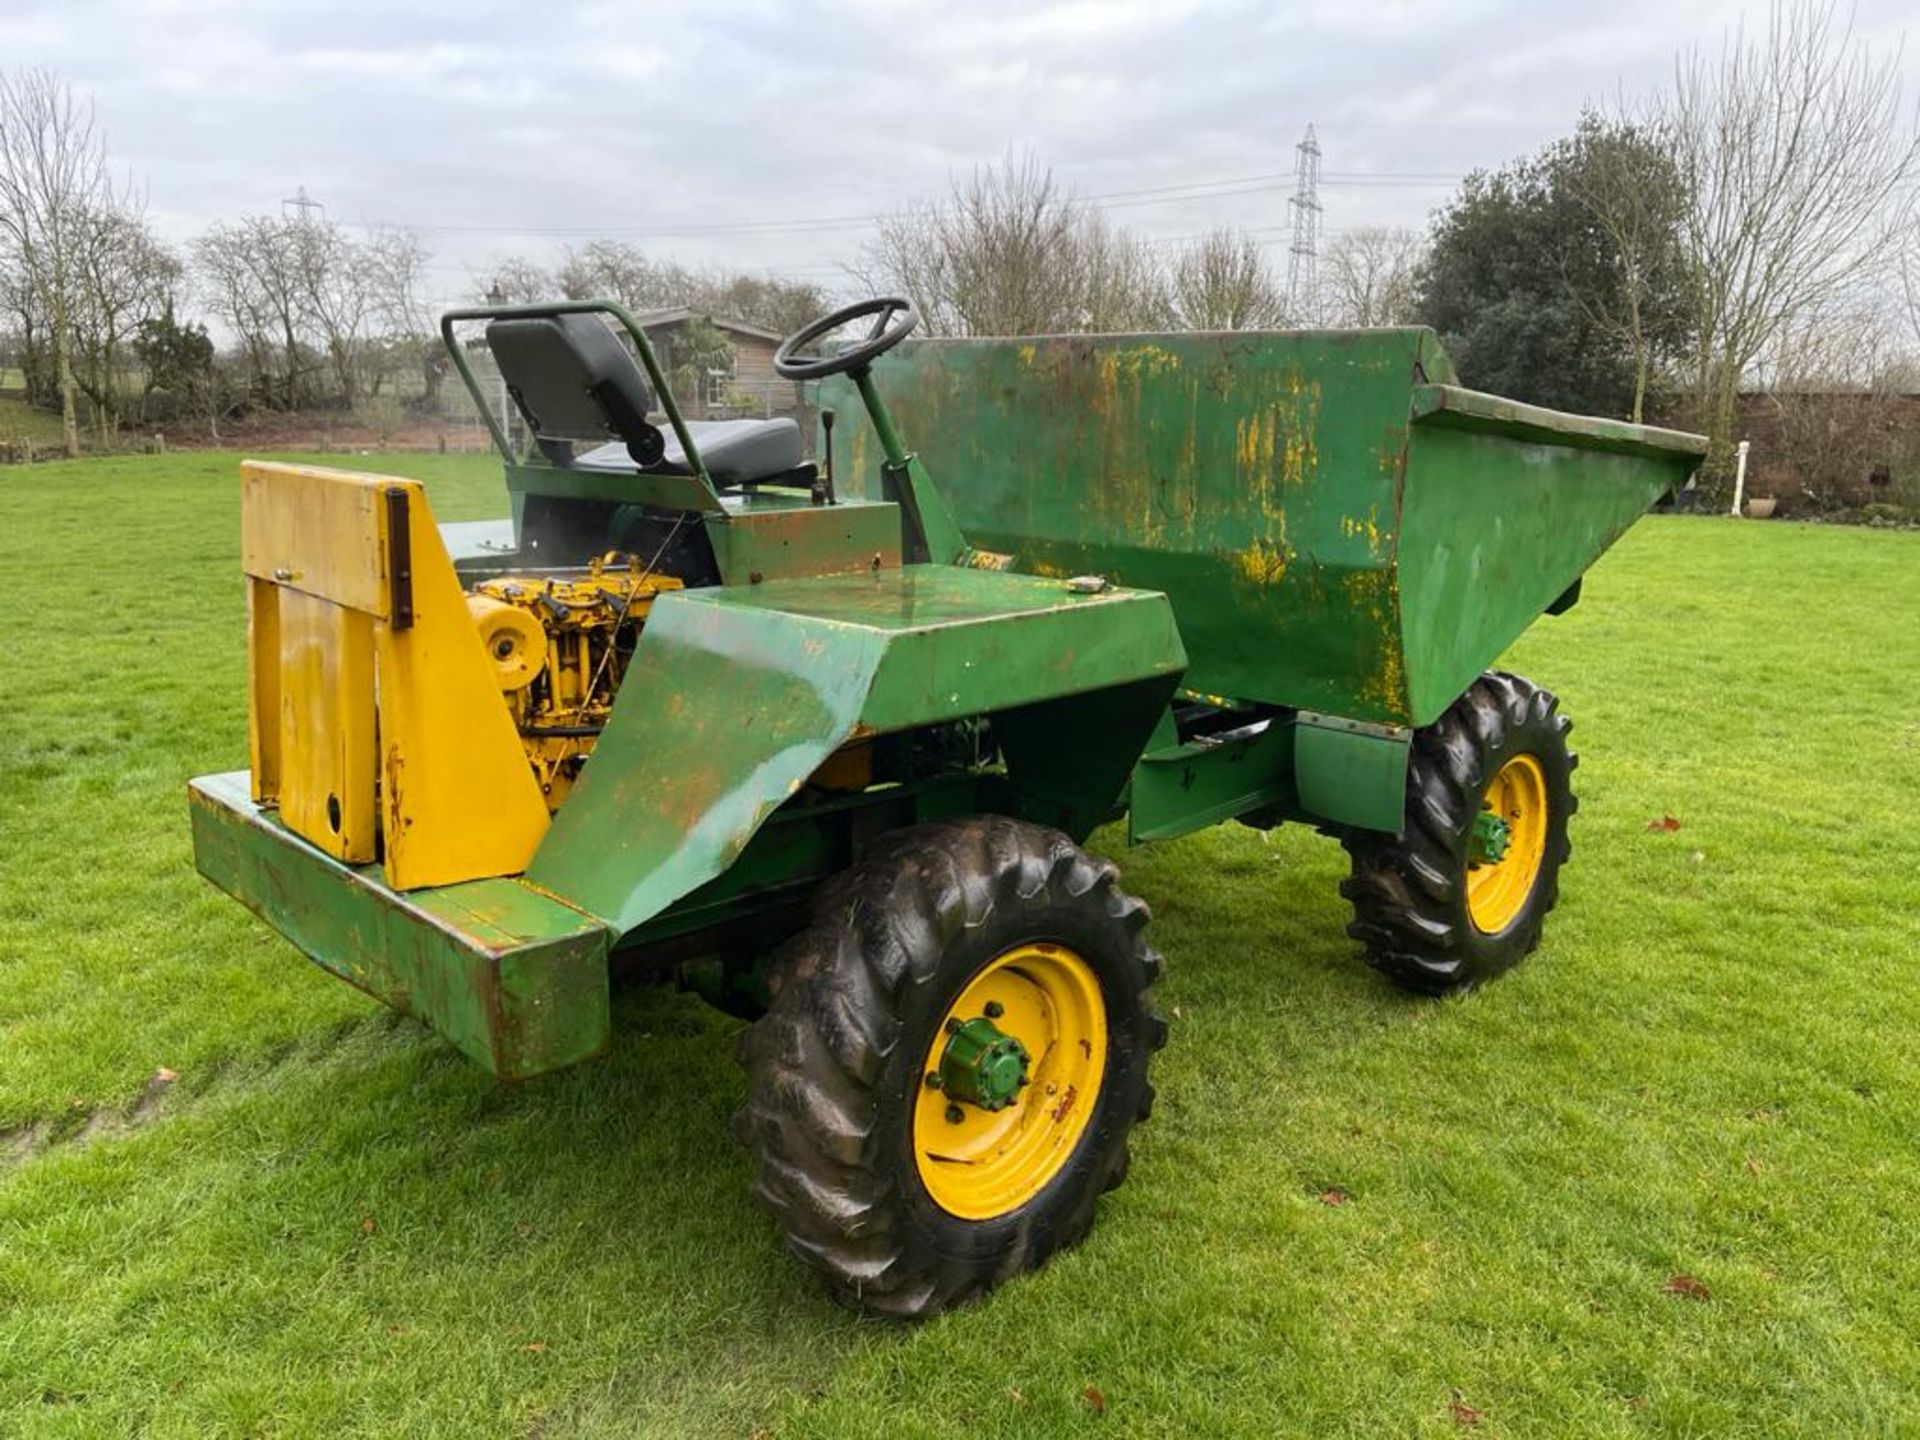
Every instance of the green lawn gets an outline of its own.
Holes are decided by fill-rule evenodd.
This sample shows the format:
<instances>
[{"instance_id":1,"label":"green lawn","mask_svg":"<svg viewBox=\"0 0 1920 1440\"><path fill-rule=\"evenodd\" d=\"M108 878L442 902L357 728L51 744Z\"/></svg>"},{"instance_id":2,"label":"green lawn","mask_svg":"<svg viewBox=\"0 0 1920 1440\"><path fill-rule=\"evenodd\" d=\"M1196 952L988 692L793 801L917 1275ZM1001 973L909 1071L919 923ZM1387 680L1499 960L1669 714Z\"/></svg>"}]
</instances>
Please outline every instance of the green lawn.
<instances>
[{"instance_id":1,"label":"green lawn","mask_svg":"<svg viewBox=\"0 0 1920 1440\"><path fill-rule=\"evenodd\" d=\"M608 1059L513 1091L310 966L191 872L182 780L244 762L243 624L232 457L194 455L0 471L0 595L8 618L0 756L0 1434L69 1436L668 1436L1449 1435L1518 1435L1902 1435L1920 1430L1920 599L1920 535L1770 524L1651 519L1598 567L1577 610L1536 627L1511 662L1565 697L1583 760L1575 861L1542 950L1514 976L1464 1000L1422 1004L1385 989L1344 936L1338 846L1310 834L1232 829L1118 855L1169 960L1159 1107L1088 1245L978 1306L916 1329L862 1321L829 1305L746 1199L747 1164L724 1130L743 1087L730 1057L735 1024L668 990L626 992ZM491 471L471 460L389 457L367 463L426 476L444 519L500 509ZM1674 1276L1695 1276L1706 1298L1669 1292Z\"/></svg>"}]
</instances>

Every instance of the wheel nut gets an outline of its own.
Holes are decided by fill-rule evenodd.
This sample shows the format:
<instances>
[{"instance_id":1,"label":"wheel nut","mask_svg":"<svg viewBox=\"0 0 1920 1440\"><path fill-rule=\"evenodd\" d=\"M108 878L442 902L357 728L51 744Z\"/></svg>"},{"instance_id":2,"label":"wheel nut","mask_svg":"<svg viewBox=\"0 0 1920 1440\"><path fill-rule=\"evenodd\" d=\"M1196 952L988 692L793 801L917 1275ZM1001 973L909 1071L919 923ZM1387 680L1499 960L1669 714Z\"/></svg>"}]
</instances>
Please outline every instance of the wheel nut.
<instances>
[{"instance_id":1,"label":"wheel nut","mask_svg":"<svg viewBox=\"0 0 1920 1440\"><path fill-rule=\"evenodd\" d=\"M999 1001L987 1001L984 1007L984 1013L987 1018L992 1019L1000 1018L1004 1013L1004 1006Z\"/></svg>"},{"instance_id":2,"label":"wheel nut","mask_svg":"<svg viewBox=\"0 0 1920 1440\"><path fill-rule=\"evenodd\" d=\"M958 1104L949 1104L945 1111L945 1118L949 1123L958 1124L964 1120L964 1112Z\"/></svg>"},{"instance_id":3,"label":"wheel nut","mask_svg":"<svg viewBox=\"0 0 1920 1440\"><path fill-rule=\"evenodd\" d=\"M943 1082L941 1075L937 1072L928 1072L925 1076L925 1084L928 1089L938 1090L942 1088Z\"/></svg>"}]
</instances>

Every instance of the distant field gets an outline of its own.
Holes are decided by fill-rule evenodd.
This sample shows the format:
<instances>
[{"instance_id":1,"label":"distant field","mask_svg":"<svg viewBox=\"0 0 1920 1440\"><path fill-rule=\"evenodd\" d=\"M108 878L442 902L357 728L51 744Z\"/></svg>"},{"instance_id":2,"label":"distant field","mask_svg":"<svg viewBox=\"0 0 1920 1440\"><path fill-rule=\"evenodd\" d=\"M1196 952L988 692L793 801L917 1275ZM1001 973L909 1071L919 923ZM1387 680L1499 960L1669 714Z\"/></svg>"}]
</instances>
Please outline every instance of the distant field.
<instances>
[{"instance_id":1,"label":"distant field","mask_svg":"<svg viewBox=\"0 0 1920 1440\"><path fill-rule=\"evenodd\" d=\"M63 435L59 418L28 404L23 400L0 393L0 444L23 439L31 440L36 446L58 446ZM0 372L0 390L5 390L4 372ZM8 472L0 469L0 478Z\"/></svg>"},{"instance_id":2,"label":"distant field","mask_svg":"<svg viewBox=\"0 0 1920 1440\"><path fill-rule=\"evenodd\" d=\"M233 456L176 455L0 470L0 599L13 619L0 762L0 1434L75 1436L1151 1436L1843 1436L1920 1434L1920 700L1920 535L1771 523L1649 519L1596 568L1575 611L1535 627L1509 662L1562 694L1582 759L1574 860L1541 951L1506 981L1449 1003L1409 1001L1368 973L1343 933L1339 847L1310 833L1227 828L1154 848L1097 837L1154 909L1173 1036L1156 1069L1161 1101L1087 1245L976 1307L913 1330L861 1321L832 1307L746 1199L748 1165L725 1131L741 1093L729 1020L670 990L626 992L606 1059L511 1091L310 965L191 872L183 780L245 763L243 628ZM471 458L385 457L364 463L424 477L443 519L503 513L494 467Z\"/></svg>"}]
</instances>

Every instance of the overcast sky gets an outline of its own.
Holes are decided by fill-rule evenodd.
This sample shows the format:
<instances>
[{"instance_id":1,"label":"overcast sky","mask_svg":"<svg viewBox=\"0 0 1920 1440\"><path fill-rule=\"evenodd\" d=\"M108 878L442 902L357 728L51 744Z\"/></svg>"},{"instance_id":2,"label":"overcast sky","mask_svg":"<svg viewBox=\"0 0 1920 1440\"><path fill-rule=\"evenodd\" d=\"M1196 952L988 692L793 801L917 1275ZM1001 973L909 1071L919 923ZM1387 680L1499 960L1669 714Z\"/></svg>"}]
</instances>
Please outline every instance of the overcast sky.
<instances>
[{"instance_id":1,"label":"overcast sky","mask_svg":"<svg viewBox=\"0 0 1920 1440\"><path fill-rule=\"evenodd\" d=\"M1018 147L1030 148L1081 194L1102 199L1112 219L1169 242L1221 223L1252 228L1284 262L1294 148L1309 122L1319 131L1326 232L1372 223L1420 225L1460 174L1526 153L1571 129L1584 99L1658 87L1683 46L1717 47L1726 28L1762 7L1715 0L1608 0L1590 5L1521 0L1083 0L827 0L823 3L572 4L533 0L0 0L0 63L49 65L95 97L115 161L146 185L152 219L169 238L184 239L213 220L276 211L302 186L338 222L417 227L435 252L434 288L458 296L493 254L544 253L580 235L613 234L692 263L724 263L843 285L838 261L859 251L871 214L942 192L951 177ZM1896 45L1914 0L1860 0L1857 28L1878 46ZM1920 66L1906 56L1907 91L1920 90Z\"/></svg>"}]
</instances>

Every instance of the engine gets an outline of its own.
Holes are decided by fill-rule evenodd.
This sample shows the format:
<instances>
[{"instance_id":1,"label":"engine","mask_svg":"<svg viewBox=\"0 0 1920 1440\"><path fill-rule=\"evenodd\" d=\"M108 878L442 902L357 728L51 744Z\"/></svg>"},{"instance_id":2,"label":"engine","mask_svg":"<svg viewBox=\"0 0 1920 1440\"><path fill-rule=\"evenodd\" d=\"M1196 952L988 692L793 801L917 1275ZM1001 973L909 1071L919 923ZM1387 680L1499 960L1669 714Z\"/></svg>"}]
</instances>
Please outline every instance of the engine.
<instances>
[{"instance_id":1,"label":"engine","mask_svg":"<svg viewBox=\"0 0 1920 1440\"><path fill-rule=\"evenodd\" d=\"M638 557L611 551L584 567L510 573L479 582L467 594L467 604L550 810L558 808L580 772L605 723L641 629L657 594L682 587L680 579L648 572Z\"/></svg>"}]
</instances>

